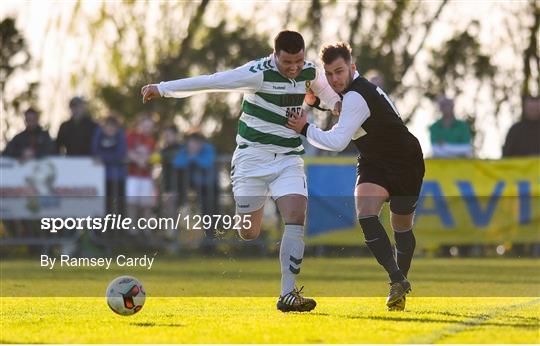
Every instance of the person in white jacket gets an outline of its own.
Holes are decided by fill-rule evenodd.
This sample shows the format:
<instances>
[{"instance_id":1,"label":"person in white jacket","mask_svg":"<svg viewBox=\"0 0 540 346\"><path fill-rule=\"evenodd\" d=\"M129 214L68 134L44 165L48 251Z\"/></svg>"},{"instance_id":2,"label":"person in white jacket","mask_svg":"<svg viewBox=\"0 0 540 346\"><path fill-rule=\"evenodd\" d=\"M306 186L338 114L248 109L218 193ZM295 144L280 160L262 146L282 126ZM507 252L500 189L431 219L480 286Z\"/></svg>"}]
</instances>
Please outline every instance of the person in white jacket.
<instances>
[{"instance_id":1,"label":"person in white jacket","mask_svg":"<svg viewBox=\"0 0 540 346\"><path fill-rule=\"evenodd\" d=\"M274 40L274 52L267 57L252 61L233 70L207 75L147 85L142 88L143 103L158 97L188 97L200 93L238 91L244 94L236 139L237 145L231 164L231 176L237 211L243 220L239 234L245 240L256 239L260 232L264 205L269 195L275 200L285 225L280 250L281 274L281 292L276 307L282 311L309 311L316 307L316 301L303 297L295 287L296 276L300 271L304 250L303 236L307 202L307 189L302 156L304 152L300 136L293 130L286 127L289 115L298 113L303 105L306 92L310 89L330 108L339 114L340 98L329 85L324 75L310 62L304 60L305 45L302 35L293 31L281 31Z\"/></svg>"}]
</instances>

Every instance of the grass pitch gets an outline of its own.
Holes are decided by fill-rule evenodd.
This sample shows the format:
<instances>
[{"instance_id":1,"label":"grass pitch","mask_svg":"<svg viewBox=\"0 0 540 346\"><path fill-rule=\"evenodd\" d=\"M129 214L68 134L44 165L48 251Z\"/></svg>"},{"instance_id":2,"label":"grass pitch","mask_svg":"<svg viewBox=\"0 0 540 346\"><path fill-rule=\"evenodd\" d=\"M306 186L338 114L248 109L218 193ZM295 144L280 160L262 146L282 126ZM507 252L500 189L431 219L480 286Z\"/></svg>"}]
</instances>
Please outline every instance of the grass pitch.
<instances>
[{"instance_id":1,"label":"grass pitch","mask_svg":"<svg viewBox=\"0 0 540 346\"><path fill-rule=\"evenodd\" d=\"M35 261L1 261L2 285L0 342L5 343L531 343L540 343L540 280L538 260L488 259L416 259L412 273L413 293L408 297L406 312L387 312L384 304L387 288L386 279L372 259L320 259L306 258L299 281L306 286L307 295L317 297L318 305L314 312L284 314L275 310L276 292L279 287L279 266L276 259L245 259L233 261L218 259L160 260L152 270L128 272L124 269L114 268L104 274L102 270L46 271L36 266ZM123 317L112 313L105 303L104 292L110 278L122 274L136 275L145 285L148 295L144 308L135 316ZM49 295L64 295L69 297L54 297Z\"/></svg>"}]
</instances>

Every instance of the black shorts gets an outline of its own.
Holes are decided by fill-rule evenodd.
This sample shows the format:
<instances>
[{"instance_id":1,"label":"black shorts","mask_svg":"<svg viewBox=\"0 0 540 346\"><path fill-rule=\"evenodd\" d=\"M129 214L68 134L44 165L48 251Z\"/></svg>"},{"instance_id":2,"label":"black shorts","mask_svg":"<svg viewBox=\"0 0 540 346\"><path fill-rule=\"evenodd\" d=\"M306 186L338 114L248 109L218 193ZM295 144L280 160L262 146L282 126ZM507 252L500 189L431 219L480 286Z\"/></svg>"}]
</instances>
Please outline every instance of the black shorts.
<instances>
[{"instance_id":1,"label":"black shorts","mask_svg":"<svg viewBox=\"0 0 540 346\"><path fill-rule=\"evenodd\" d=\"M412 213L416 208L425 171L425 168L423 159L417 159L406 164L392 164L381 162L370 162L360 159L357 168L357 178L356 185L363 183L372 183L384 187L389 193L390 209L392 213L400 215L407 215Z\"/></svg>"}]
</instances>

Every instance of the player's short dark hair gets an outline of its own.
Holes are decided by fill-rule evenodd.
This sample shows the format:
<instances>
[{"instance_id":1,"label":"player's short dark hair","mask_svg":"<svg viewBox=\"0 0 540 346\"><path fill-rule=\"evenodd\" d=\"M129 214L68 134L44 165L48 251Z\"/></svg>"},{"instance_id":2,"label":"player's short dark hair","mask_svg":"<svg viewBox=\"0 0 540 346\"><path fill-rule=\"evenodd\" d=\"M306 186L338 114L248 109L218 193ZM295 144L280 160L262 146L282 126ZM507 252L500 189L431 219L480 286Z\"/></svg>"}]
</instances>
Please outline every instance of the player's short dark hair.
<instances>
[{"instance_id":1,"label":"player's short dark hair","mask_svg":"<svg viewBox=\"0 0 540 346\"><path fill-rule=\"evenodd\" d=\"M327 44L322 47L320 51L320 58L324 64L329 64L333 62L340 57L344 59L347 64L351 63L352 59L352 50L349 44L344 42L338 42L334 44Z\"/></svg>"},{"instance_id":2,"label":"player's short dark hair","mask_svg":"<svg viewBox=\"0 0 540 346\"><path fill-rule=\"evenodd\" d=\"M290 54L296 54L305 49L305 45L304 40L301 34L297 32L288 30L283 30L277 34L274 40L274 49L276 53L283 51Z\"/></svg>"}]
</instances>

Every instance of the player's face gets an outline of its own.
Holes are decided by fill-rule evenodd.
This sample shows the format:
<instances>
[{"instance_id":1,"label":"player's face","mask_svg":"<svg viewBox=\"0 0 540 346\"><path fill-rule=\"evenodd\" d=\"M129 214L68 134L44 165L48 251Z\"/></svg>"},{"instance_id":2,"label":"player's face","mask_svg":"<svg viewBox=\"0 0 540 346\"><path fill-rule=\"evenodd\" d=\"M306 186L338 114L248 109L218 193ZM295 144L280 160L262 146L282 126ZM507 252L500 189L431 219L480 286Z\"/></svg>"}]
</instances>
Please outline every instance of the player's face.
<instances>
[{"instance_id":1,"label":"player's face","mask_svg":"<svg viewBox=\"0 0 540 346\"><path fill-rule=\"evenodd\" d=\"M275 53L277 67L280 73L288 78L293 79L297 77L303 69L304 63L304 56L305 58L304 49L295 54L291 54L284 51L279 51Z\"/></svg>"},{"instance_id":2,"label":"player's face","mask_svg":"<svg viewBox=\"0 0 540 346\"><path fill-rule=\"evenodd\" d=\"M355 63L349 64L341 57L328 64L324 64L324 67L327 80L330 85L336 93L341 93L349 86L352 81L356 68Z\"/></svg>"}]
</instances>

